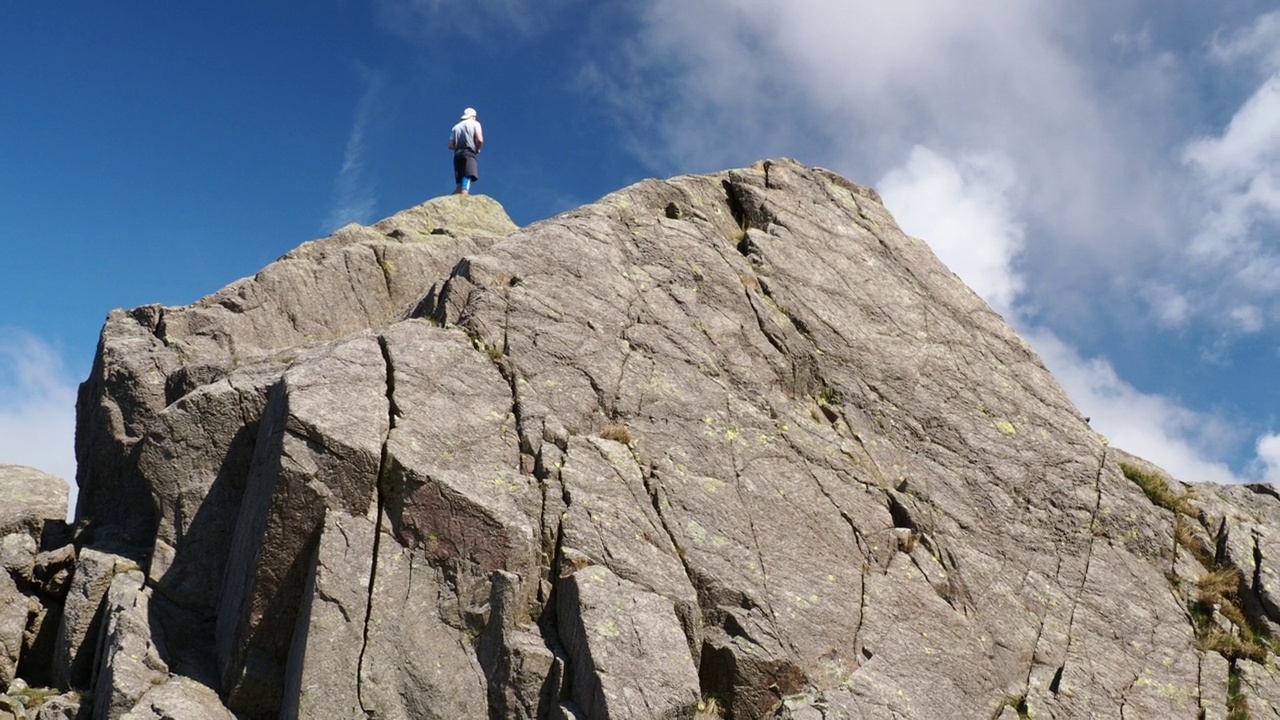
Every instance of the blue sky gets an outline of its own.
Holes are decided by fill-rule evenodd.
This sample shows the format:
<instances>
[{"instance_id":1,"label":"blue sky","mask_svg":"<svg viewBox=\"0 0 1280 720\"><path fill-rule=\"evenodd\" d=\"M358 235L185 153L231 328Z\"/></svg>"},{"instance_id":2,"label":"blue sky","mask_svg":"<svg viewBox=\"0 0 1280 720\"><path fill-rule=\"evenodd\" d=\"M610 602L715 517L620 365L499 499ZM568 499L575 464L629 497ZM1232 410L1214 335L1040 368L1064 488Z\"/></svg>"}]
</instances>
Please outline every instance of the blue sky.
<instances>
[{"instance_id":1,"label":"blue sky","mask_svg":"<svg viewBox=\"0 0 1280 720\"><path fill-rule=\"evenodd\" d=\"M0 462L28 464L71 478L74 386L88 374L103 317L114 307L190 303L349 221L369 223L453 188L445 135L466 105L477 108L487 139L477 191L496 197L520 225L578 206L639 179L744 166L766 157L791 156L877 187L905 230L926 240L945 261L1028 338L1100 433L1187 480L1280 480L1280 385L1274 380L1280 353L1280 15L1273 3L1248 0L901 0L892 4L867 0L486 0L340 0L122 4L69 0L57 3L5 2L0 15Z\"/></svg>"}]
</instances>

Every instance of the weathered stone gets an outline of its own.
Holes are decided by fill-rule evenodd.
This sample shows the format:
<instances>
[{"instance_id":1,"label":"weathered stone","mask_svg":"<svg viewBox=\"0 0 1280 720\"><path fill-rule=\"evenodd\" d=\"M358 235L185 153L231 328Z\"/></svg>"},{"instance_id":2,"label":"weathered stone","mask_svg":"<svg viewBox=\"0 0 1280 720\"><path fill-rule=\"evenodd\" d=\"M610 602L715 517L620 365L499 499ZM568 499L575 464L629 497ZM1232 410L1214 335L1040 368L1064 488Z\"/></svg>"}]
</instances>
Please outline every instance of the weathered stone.
<instances>
[{"instance_id":1,"label":"weathered stone","mask_svg":"<svg viewBox=\"0 0 1280 720\"><path fill-rule=\"evenodd\" d=\"M514 573L495 571L490 578L489 618L477 648L478 658L487 678L490 715L507 718L531 719L546 717L563 693L564 658L551 650L530 617L524 579Z\"/></svg>"},{"instance_id":2,"label":"weathered stone","mask_svg":"<svg viewBox=\"0 0 1280 720\"><path fill-rule=\"evenodd\" d=\"M326 515L314 561L308 574L302 597L287 670L281 709L281 718L309 718L327 714L337 717L361 717L360 662L366 649L365 630L369 601L369 589L377 530L373 521L331 509Z\"/></svg>"},{"instance_id":3,"label":"weathered stone","mask_svg":"<svg viewBox=\"0 0 1280 720\"><path fill-rule=\"evenodd\" d=\"M81 717L82 702L79 696L74 694L57 695L47 699L37 707L30 720L76 720Z\"/></svg>"},{"instance_id":4,"label":"weathered stone","mask_svg":"<svg viewBox=\"0 0 1280 720\"><path fill-rule=\"evenodd\" d=\"M521 437L509 384L493 361L496 350L476 348L468 336L457 330L443 330L419 319L390 327L383 336L391 372L392 401L396 415L387 443L387 466L381 490L392 533L400 543L450 567L460 575L459 586L487 583L491 570L502 569L523 574L532 573L538 561L533 529L542 500L531 478L520 474Z\"/></svg>"},{"instance_id":5,"label":"weathered stone","mask_svg":"<svg viewBox=\"0 0 1280 720\"><path fill-rule=\"evenodd\" d=\"M417 298L462 255L482 249L516 228L499 205L489 199L460 204L457 198L439 198L400 213L370 229L351 225L322 240L305 243L249 278L245 278L190 306L173 309L154 305L109 314L94 365L77 401L78 521L88 524L90 534L104 524L127 543L150 545L157 525L149 478L137 466L134 446L148 434L162 410L197 388L217 382L243 364L287 354L291 349L339 338L358 330L380 327ZM192 477L177 479L178 490L216 478L219 458L216 454L191 460ZM198 499L160 496L161 512L177 512ZM165 525L181 525L195 518L169 516ZM242 479L223 476L230 485Z\"/></svg>"},{"instance_id":6,"label":"weathered stone","mask_svg":"<svg viewBox=\"0 0 1280 720\"><path fill-rule=\"evenodd\" d=\"M473 632L460 623L460 605L466 602L466 589L454 587L446 567L434 563L424 552L408 550L384 535L378 546L372 584L369 589L370 607L364 634L364 653L358 678L362 710L373 716L393 720L487 717L486 680L473 648Z\"/></svg>"},{"instance_id":7,"label":"weathered stone","mask_svg":"<svg viewBox=\"0 0 1280 720\"><path fill-rule=\"evenodd\" d=\"M115 575L105 597L105 612L98 657L94 696L94 715L98 718L118 718L133 707L145 692L168 679L168 666L163 659L163 641L155 633L149 610L150 591L143 587L144 577L141 570L132 570Z\"/></svg>"},{"instance_id":8,"label":"weathered stone","mask_svg":"<svg viewBox=\"0 0 1280 720\"><path fill-rule=\"evenodd\" d=\"M0 720L26 720L27 715L25 709L19 700L6 694L0 694Z\"/></svg>"},{"instance_id":9,"label":"weathered stone","mask_svg":"<svg viewBox=\"0 0 1280 720\"><path fill-rule=\"evenodd\" d=\"M205 614L214 614L258 432L258 425L271 386L277 382L295 352L242 365L216 381L195 388L158 413L148 434L137 443L137 468L156 499L158 525L148 574L169 598L184 607Z\"/></svg>"},{"instance_id":10,"label":"weathered stone","mask_svg":"<svg viewBox=\"0 0 1280 720\"><path fill-rule=\"evenodd\" d=\"M22 595L13 579L6 572L0 572L0 688L7 688L16 676L23 647L23 635L28 617L27 599Z\"/></svg>"},{"instance_id":11,"label":"weathered stone","mask_svg":"<svg viewBox=\"0 0 1280 720\"><path fill-rule=\"evenodd\" d=\"M234 720L235 716L223 706L216 692L210 688L185 677L180 676L150 688L130 711L120 716L122 720L229 720Z\"/></svg>"},{"instance_id":12,"label":"weathered stone","mask_svg":"<svg viewBox=\"0 0 1280 720\"><path fill-rule=\"evenodd\" d=\"M51 686L55 684L53 665L58 631L62 616L61 601L29 595L26 599L27 619L23 636L21 662L19 674L38 686Z\"/></svg>"},{"instance_id":13,"label":"weathered stone","mask_svg":"<svg viewBox=\"0 0 1280 720\"><path fill-rule=\"evenodd\" d=\"M292 364L274 390L263 419L253 465L230 553L218 617L217 640L225 687L230 688L230 706L239 712L272 712L279 708L281 685L308 568L328 507L363 516L376 503L375 492L389 420L385 361L377 337L360 334Z\"/></svg>"},{"instance_id":14,"label":"weathered stone","mask_svg":"<svg viewBox=\"0 0 1280 720\"><path fill-rule=\"evenodd\" d=\"M35 580L40 584L42 592L49 596L60 597L66 592L77 558L76 548L72 545L68 544L52 550L41 552L36 555L34 562L33 572Z\"/></svg>"},{"instance_id":15,"label":"weathered stone","mask_svg":"<svg viewBox=\"0 0 1280 720\"><path fill-rule=\"evenodd\" d=\"M48 521L62 521L66 517L69 488L65 480L33 468L14 465L0 464L0 538L15 532L26 532L39 541L44 524Z\"/></svg>"},{"instance_id":16,"label":"weathered stone","mask_svg":"<svg viewBox=\"0 0 1280 720\"><path fill-rule=\"evenodd\" d=\"M629 718L686 718L697 705L699 694L696 668L672 601L625 581L603 566L591 566L562 578L558 587L562 595L557 607L558 623L573 674L572 699L589 717Z\"/></svg>"},{"instance_id":17,"label":"weathered stone","mask_svg":"<svg viewBox=\"0 0 1280 720\"><path fill-rule=\"evenodd\" d=\"M55 678L59 686L65 688L86 688L91 680L100 629L102 624L104 599L116 574L138 569L136 562L120 556L85 548L80 552L70 584L57 634L54 661Z\"/></svg>"},{"instance_id":18,"label":"weathered stone","mask_svg":"<svg viewBox=\"0 0 1280 720\"><path fill-rule=\"evenodd\" d=\"M691 717L701 702L730 717L1222 717L1245 703L1262 710L1279 701L1271 639L1280 635L1280 495L1272 488L1187 488L1094 434L1028 345L918 241L901 233L873 190L785 159L718 174L646 181L517 232L489 198L438 199L369 228L349 226L186 308L147 307L112 314L79 406L80 544L122 539L151 548L152 615L163 599L190 655L217 654L219 693L242 715L425 717ZM184 660L157 692L202 667Z\"/></svg>"},{"instance_id":19,"label":"weathered stone","mask_svg":"<svg viewBox=\"0 0 1280 720\"><path fill-rule=\"evenodd\" d=\"M35 559L38 549L36 541L30 534L23 532L9 534L0 539L0 569L6 570L15 580L30 585L34 583L34 575Z\"/></svg>"}]
</instances>

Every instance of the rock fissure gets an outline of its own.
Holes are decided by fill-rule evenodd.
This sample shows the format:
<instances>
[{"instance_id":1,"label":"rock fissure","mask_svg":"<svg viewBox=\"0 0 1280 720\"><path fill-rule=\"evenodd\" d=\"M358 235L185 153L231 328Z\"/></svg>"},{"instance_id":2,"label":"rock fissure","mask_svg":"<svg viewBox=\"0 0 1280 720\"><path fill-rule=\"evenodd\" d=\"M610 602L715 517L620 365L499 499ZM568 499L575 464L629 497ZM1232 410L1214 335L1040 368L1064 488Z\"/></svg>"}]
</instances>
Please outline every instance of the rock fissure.
<instances>
[{"instance_id":1,"label":"rock fissure","mask_svg":"<svg viewBox=\"0 0 1280 720\"><path fill-rule=\"evenodd\" d=\"M785 642L791 649L794 654L798 654L791 639L783 630L779 622L774 606L774 596L769 577L768 567L751 507L743 491L746 482L742 476L742 467L736 450L730 445L730 457L734 473L734 487L747 522L759 571L764 604L761 609L766 612L773 636L780 642Z\"/></svg>"},{"instance_id":2,"label":"rock fissure","mask_svg":"<svg viewBox=\"0 0 1280 720\"><path fill-rule=\"evenodd\" d=\"M557 523L554 547L548 572L550 580L547 598L537 622L540 635L544 645L552 654L563 662L564 670L561 676L560 698L572 698L574 671L573 659L566 651L559 624L560 582L564 573L563 566L566 561L564 554L564 519L571 504L568 490L561 481L561 491L566 510L561 515Z\"/></svg>"},{"instance_id":3,"label":"rock fissure","mask_svg":"<svg viewBox=\"0 0 1280 720\"><path fill-rule=\"evenodd\" d=\"M1265 591L1263 576L1264 562L1264 556L1259 530L1255 528L1251 531L1253 570L1250 580L1251 585L1248 589L1251 597L1255 598L1263 616L1273 622L1280 622L1280 608L1276 607L1271 598ZM1259 624L1266 627L1264 623Z\"/></svg>"},{"instance_id":4,"label":"rock fissure","mask_svg":"<svg viewBox=\"0 0 1280 720\"><path fill-rule=\"evenodd\" d=\"M393 298L397 295L394 290L393 283L391 263L387 256L387 249L381 245L372 245L375 261L381 271L382 279L388 298Z\"/></svg>"},{"instance_id":5,"label":"rock fissure","mask_svg":"<svg viewBox=\"0 0 1280 720\"><path fill-rule=\"evenodd\" d=\"M364 695L365 665L370 643L378 577L380 552L384 534L385 500L383 488L389 477L391 461L390 443L392 434L395 430L400 413L395 396L395 368L387 339L383 334L377 337L384 364L385 380L385 395L388 405L388 418L387 433L383 440L377 478L374 485L375 499L374 506L375 516L366 601L361 637L362 643L357 662L357 673L356 686L358 703L368 718L377 715L366 703Z\"/></svg>"},{"instance_id":6,"label":"rock fissure","mask_svg":"<svg viewBox=\"0 0 1280 720\"><path fill-rule=\"evenodd\" d=\"M1081 580L1075 593L1071 595L1071 609L1068 617L1066 633L1066 646L1063 651L1063 662L1055 673L1055 680L1060 686L1060 678L1070 657L1071 646L1073 642L1076 612L1088 582L1094 548L1099 533L1098 520L1102 502L1102 480L1108 457L1107 449L1104 445L1094 478L1095 488L1095 501L1088 527L1089 536Z\"/></svg>"}]
</instances>

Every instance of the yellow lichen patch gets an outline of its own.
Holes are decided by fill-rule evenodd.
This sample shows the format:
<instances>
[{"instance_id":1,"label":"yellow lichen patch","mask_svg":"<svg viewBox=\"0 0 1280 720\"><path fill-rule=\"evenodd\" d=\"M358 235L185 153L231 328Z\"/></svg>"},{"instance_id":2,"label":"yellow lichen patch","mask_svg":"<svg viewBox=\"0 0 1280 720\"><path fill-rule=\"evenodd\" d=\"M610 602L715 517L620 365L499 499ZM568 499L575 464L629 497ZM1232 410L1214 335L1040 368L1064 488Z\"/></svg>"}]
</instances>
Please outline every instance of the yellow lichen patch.
<instances>
[{"instance_id":1,"label":"yellow lichen patch","mask_svg":"<svg viewBox=\"0 0 1280 720\"><path fill-rule=\"evenodd\" d=\"M698 522L690 520L686 526L686 531L693 540L700 543L705 541L707 537L707 531Z\"/></svg>"},{"instance_id":2,"label":"yellow lichen patch","mask_svg":"<svg viewBox=\"0 0 1280 720\"><path fill-rule=\"evenodd\" d=\"M622 636L614 621L608 620L600 625L599 630L599 634L605 637L612 638L616 638Z\"/></svg>"},{"instance_id":3,"label":"yellow lichen patch","mask_svg":"<svg viewBox=\"0 0 1280 720\"><path fill-rule=\"evenodd\" d=\"M1009 435L1016 435L1017 431L1014 425L1009 421L1002 419L994 420L995 427L1002 432Z\"/></svg>"}]
</instances>

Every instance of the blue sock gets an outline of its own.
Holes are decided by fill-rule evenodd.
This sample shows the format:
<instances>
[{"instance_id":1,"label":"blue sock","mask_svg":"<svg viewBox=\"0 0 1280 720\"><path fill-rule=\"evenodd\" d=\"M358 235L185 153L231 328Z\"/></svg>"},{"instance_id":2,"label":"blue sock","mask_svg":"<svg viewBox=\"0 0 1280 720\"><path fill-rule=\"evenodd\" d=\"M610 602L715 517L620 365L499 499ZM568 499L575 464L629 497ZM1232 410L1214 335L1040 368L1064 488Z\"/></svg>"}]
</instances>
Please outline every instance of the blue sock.
<instances>
[{"instance_id":1,"label":"blue sock","mask_svg":"<svg viewBox=\"0 0 1280 720\"><path fill-rule=\"evenodd\" d=\"M471 184L471 180L470 177L464 177L462 180L462 189L468 192Z\"/></svg>"}]
</instances>

